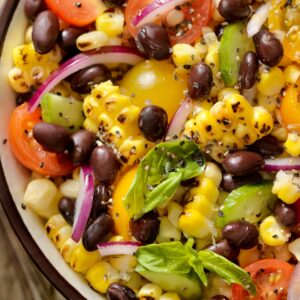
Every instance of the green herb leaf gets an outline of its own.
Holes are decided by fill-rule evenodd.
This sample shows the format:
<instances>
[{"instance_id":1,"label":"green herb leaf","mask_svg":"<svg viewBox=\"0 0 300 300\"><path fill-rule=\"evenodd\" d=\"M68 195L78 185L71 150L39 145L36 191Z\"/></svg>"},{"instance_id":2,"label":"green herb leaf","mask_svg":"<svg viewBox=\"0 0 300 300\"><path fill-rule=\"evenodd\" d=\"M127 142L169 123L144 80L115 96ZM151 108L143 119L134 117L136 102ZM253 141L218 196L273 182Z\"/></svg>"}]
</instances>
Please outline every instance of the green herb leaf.
<instances>
[{"instance_id":1,"label":"green herb leaf","mask_svg":"<svg viewBox=\"0 0 300 300\"><path fill-rule=\"evenodd\" d=\"M246 289L252 294L256 295L256 289L249 274L238 266L225 258L209 250L205 250L198 252L198 258L202 263L205 269L216 273L220 276L226 281L231 284L233 283L237 283L241 285Z\"/></svg>"},{"instance_id":2,"label":"green herb leaf","mask_svg":"<svg viewBox=\"0 0 300 300\"><path fill-rule=\"evenodd\" d=\"M200 279L204 285L205 286L209 285L208 284L208 281L204 271L204 267L201 261L199 260L194 256L192 256L189 260L188 262L189 264L197 274Z\"/></svg>"},{"instance_id":3,"label":"green herb leaf","mask_svg":"<svg viewBox=\"0 0 300 300\"><path fill-rule=\"evenodd\" d=\"M151 150L148 153L141 162L133 183L128 193L125 198L125 205L131 218L137 219L143 215L166 202L173 196L181 181L189 179L199 175L203 172L205 164L205 159L198 146L193 142L185 140L186 141L180 141L160 143Z\"/></svg>"}]
</instances>

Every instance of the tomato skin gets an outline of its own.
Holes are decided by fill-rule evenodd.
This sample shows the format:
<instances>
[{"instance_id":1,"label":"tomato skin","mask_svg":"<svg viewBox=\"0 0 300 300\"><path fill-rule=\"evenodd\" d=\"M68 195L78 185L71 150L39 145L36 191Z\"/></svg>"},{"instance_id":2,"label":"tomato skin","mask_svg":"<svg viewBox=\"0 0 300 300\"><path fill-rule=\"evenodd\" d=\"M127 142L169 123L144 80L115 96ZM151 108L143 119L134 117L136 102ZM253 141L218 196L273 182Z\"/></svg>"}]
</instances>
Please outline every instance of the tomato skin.
<instances>
[{"instance_id":1,"label":"tomato skin","mask_svg":"<svg viewBox=\"0 0 300 300\"><path fill-rule=\"evenodd\" d=\"M50 10L51 10L61 19L65 22L78 27L83 27L95 21L98 16L106 9L105 5L100 2L102 1L94 0L87 0L83 1L71 0L45 0L46 3ZM79 2L81 6L76 5Z\"/></svg>"},{"instance_id":2,"label":"tomato skin","mask_svg":"<svg viewBox=\"0 0 300 300\"><path fill-rule=\"evenodd\" d=\"M74 167L73 165L66 155L62 154L51 153L44 150L40 144L38 144L30 134L34 125L41 122L41 112L38 107L34 112L30 113L28 111L28 107L27 102L16 108L15 109L12 114L9 123L9 128L8 137L11 148L14 155L20 163L29 169L43 175L56 176L60 176L69 174L73 171Z\"/></svg>"},{"instance_id":3,"label":"tomato skin","mask_svg":"<svg viewBox=\"0 0 300 300\"><path fill-rule=\"evenodd\" d=\"M253 280L256 287L257 292L256 296L249 296L249 294L241 285L235 284L232 285L232 300L245 300L249 299L254 300L285 300L287 296L287 291L289 284L290 279L294 269L294 267L288 263L284 261L276 259L263 259L265 260L260 260L246 267L245 269L251 276ZM279 279L276 281L269 280L271 273L275 274L274 279L279 275ZM278 294L274 293L270 293L276 289ZM270 294L267 298L265 296L269 291Z\"/></svg>"},{"instance_id":4,"label":"tomato skin","mask_svg":"<svg viewBox=\"0 0 300 300\"><path fill-rule=\"evenodd\" d=\"M190 20L192 23L192 28L187 31L183 35L177 36L177 31L172 33L170 29L168 32L172 45L179 43L185 43L192 44L200 37L201 33L201 28L207 25L211 18L212 14L212 9L213 5L211 0L203 0L199 1L195 0L191 2L191 6L182 7L182 11L185 16L185 20ZM125 12L125 17L128 30L133 37L135 37L137 33L138 29L132 23L133 18L144 8L153 1L151 0L129 0ZM160 19L154 22L156 23L160 23Z\"/></svg>"}]
</instances>

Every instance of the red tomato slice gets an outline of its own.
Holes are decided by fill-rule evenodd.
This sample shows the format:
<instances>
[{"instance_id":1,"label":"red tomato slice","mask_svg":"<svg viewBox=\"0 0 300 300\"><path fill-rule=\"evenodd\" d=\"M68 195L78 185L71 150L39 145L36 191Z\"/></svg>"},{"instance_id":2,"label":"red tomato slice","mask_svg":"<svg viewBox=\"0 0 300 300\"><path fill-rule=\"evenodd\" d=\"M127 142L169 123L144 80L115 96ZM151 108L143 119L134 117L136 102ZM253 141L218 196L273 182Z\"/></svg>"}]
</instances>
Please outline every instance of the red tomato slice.
<instances>
[{"instance_id":1,"label":"red tomato slice","mask_svg":"<svg viewBox=\"0 0 300 300\"><path fill-rule=\"evenodd\" d=\"M31 133L34 125L41 122L41 112L39 108L32 113L28 113L27 102L22 105L17 107L12 114L9 123L9 140L12 151L20 163L29 169L44 175L55 176L60 176L70 174L74 168L71 162L66 155L62 154L51 153L44 150L41 145L36 142Z\"/></svg>"},{"instance_id":2,"label":"red tomato slice","mask_svg":"<svg viewBox=\"0 0 300 300\"><path fill-rule=\"evenodd\" d=\"M294 267L286 262L280 260L274 259L264 259L256 262L246 267L245 270L250 273L256 287L257 292L256 296L250 296L247 291L243 289L243 287L237 284L232 284L232 300L286 300L287 296L287 291L289 283Z\"/></svg>"},{"instance_id":3,"label":"red tomato slice","mask_svg":"<svg viewBox=\"0 0 300 300\"><path fill-rule=\"evenodd\" d=\"M172 44L181 43L187 43L191 44L197 40L201 35L201 31L202 27L207 25L211 18L212 12L212 0L195 0L191 2L188 2L181 6L181 10L184 14L184 20L181 25L179 29L174 27L169 27L167 28L170 39ZM125 11L125 15L127 27L128 30L133 37L136 35L138 29L131 23L133 19L148 4L152 2L151 0L129 0ZM157 24L163 20L157 20Z\"/></svg>"},{"instance_id":4,"label":"red tomato slice","mask_svg":"<svg viewBox=\"0 0 300 300\"><path fill-rule=\"evenodd\" d=\"M105 6L98 0L55 0L45 0L47 5L59 18L68 23L75 26L83 27L95 21L98 16L105 10Z\"/></svg>"}]
</instances>

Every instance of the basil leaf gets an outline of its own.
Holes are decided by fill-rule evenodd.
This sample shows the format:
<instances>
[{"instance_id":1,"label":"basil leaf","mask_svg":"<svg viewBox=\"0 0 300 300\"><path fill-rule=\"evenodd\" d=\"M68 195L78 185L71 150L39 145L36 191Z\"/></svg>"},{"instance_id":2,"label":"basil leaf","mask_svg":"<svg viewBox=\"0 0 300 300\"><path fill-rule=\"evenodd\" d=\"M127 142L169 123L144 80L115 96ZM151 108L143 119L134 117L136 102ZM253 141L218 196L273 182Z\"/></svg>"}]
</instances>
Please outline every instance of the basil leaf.
<instances>
[{"instance_id":1,"label":"basil leaf","mask_svg":"<svg viewBox=\"0 0 300 300\"><path fill-rule=\"evenodd\" d=\"M199 252L198 253L198 258L202 263L205 269L208 269L209 271L217 273L220 276L226 281L231 284L234 283L240 284L252 294L255 295L256 293L256 289L250 276L247 272L235 264L231 262L225 258L209 250L204 250Z\"/></svg>"},{"instance_id":2,"label":"basil leaf","mask_svg":"<svg viewBox=\"0 0 300 300\"><path fill-rule=\"evenodd\" d=\"M177 274L185 274L190 272L191 268L188 263L190 256L189 251L185 248L183 244L179 242L169 242L171 243L153 244L141 247L136 251L135 255L138 261L138 264L148 270L153 272L157 272Z\"/></svg>"},{"instance_id":3,"label":"basil leaf","mask_svg":"<svg viewBox=\"0 0 300 300\"><path fill-rule=\"evenodd\" d=\"M198 276L202 282L205 287L207 287L208 283L208 282L207 278L205 274L203 265L201 261L197 259L193 256L192 256L189 261L189 265L191 266Z\"/></svg>"},{"instance_id":4,"label":"basil leaf","mask_svg":"<svg viewBox=\"0 0 300 300\"><path fill-rule=\"evenodd\" d=\"M141 162L132 185L125 198L125 205L131 218L137 219L146 213L166 202L173 196L181 181L189 179L199 175L203 172L205 164L205 160L198 146L194 143L185 139L184 141L166 142L158 144L151 150L147 154Z\"/></svg>"}]
</instances>

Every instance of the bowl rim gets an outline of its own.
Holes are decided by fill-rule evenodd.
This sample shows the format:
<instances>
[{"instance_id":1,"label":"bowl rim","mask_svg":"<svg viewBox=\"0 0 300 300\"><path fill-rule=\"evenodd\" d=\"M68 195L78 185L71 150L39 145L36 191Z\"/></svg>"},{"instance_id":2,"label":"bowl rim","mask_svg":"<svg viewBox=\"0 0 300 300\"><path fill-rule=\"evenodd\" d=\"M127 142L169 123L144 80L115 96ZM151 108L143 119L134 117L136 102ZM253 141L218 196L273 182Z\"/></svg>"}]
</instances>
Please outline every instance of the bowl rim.
<instances>
[{"instance_id":1,"label":"bowl rim","mask_svg":"<svg viewBox=\"0 0 300 300\"><path fill-rule=\"evenodd\" d=\"M58 272L49 261L38 246L32 237L24 223L19 213L10 193L5 177L2 165L0 159L0 189L1 193L0 202L9 221L11 226L19 240L31 259L42 273L54 286L62 295L68 299L80 300L85 298L70 284ZM0 16L1 20L0 33L0 57L2 53L2 49L6 33L13 15L20 0L4 0L0 7Z\"/></svg>"}]
</instances>

